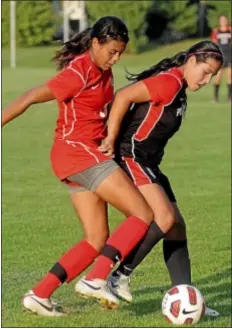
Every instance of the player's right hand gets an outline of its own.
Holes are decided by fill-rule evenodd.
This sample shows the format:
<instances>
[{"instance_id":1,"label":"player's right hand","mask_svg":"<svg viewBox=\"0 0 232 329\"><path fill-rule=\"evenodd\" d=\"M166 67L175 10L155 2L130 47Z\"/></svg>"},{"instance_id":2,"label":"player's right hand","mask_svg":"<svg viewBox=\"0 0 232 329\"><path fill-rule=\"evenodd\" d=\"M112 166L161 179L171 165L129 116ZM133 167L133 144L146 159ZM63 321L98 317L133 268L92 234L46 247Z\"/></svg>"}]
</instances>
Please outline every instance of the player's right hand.
<instances>
[{"instance_id":1,"label":"player's right hand","mask_svg":"<svg viewBox=\"0 0 232 329\"><path fill-rule=\"evenodd\" d=\"M107 156L111 157L109 158L114 158L114 140L109 139L111 138L106 137L104 141L103 142L103 143L98 149Z\"/></svg>"}]
</instances>

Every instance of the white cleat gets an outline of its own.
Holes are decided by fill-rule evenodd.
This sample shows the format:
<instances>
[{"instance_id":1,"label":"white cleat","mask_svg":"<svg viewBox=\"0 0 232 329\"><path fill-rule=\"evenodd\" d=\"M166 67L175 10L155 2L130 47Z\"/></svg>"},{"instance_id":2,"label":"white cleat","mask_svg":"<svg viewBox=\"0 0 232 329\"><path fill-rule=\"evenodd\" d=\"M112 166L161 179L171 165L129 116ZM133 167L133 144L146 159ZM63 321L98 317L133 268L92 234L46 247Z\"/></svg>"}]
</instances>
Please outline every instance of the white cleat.
<instances>
[{"instance_id":1,"label":"white cleat","mask_svg":"<svg viewBox=\"0 0 232 329\"><path fill-rule=\"evenodd\" d=\"M220 313L215 310L208 307L206 307L205 312L205 316L213 317L217 317L220 316Z\"/></svg>"},{"instance_id":2,"label":"white cleat","mask_svg":"<svg viewBox=\"0 0 232 329\"><path fill-rule=\"evenodd\" d=\"M131 303L133 298L131 293L130 290L130 280L129 276L126 276L118 271L117 272L118 276L116 276L110 275L107 281L107 284L110 290L113 294L129 303Z\"/></svg>"},{"instance_id":3,"label":"white cleat","mask_svg":"<svg viewBox=\"0 0 232 329\"><path fill-rule=\"evenodd\" d=\"M107 286L107 282L106 281L101 279L85 280L85 278L82 278L76 283L75 288L76 293L77 293L83 297L88 298L93 298L99 300L99 303L104 307L110 309L114 309L119 307L120 303L117 297L112 294L109 290Z\"/></svg>"},{"instance_id":4,"label":"white cleat","mask_svg":"<svg viewBox=\"0 0 232 329\"><path fill-rule=\"evenodd\" d=\"M55 317L59 317L64 315L63 311L59 308L61 308L58 304L58 303L48 298L41 298L35 295L33 291L31 290L23 296L22 301L23 306L26 310L38 315Z\"/></svg>"}]
</instances>

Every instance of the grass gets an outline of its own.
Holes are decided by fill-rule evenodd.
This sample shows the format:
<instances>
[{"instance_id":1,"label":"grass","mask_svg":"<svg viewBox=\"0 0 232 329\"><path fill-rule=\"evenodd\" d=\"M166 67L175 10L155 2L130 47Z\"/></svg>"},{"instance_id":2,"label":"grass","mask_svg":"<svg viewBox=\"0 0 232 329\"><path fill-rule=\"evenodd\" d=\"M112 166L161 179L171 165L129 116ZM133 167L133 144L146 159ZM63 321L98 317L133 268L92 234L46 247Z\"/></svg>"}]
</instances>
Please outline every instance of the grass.
<instances>
[{"instance_id":1,"label":"grass","mask_svg":"<svg viewBox=\"0 0 232 329\"><path fill-rule=\"evenodd\" d=\"M101 311L96 303L79 299L74 293L74 283L62 286L54 295L65 307L69 315L61 319L50 319L33 316L22 312L21 303L21 296L41 278L66 249L82 238L81 226L75 216L65 188L56 180L50 168L49 155L57 113L56 104L52 102L33 107L24 115L5 127L2 132L2 327L170 327L163 318L160 310L163 294L169 287L169 278L162 258L161 243L157 246L137 270L132 279L134 302L130 305L123 303L120 309L113 311ZM221 104L212 105L212 85L196 93L188 93L189 103L186 119L181 129L168 145L162 169L169 177L187 223L192 266L193 282L204 294L208 304L218 310L222 315L216 320L204 318L195 327L231 327L231 160L231 108L226 102L226 86L221 87ZM37 48L35 49L19 49L18 67L14 70L8 69L9 55L8 50L3 50L2 57L3 65L2 78L3 86L2 94L4 106L28 88L42 83L54 74L54 69L48 58L52 57L54 48ZM133 72L137 72L161 59L187 47L193 41L162 47L138 56L125 55L115 69L116 88L126 83L123 75L124 65ZM115 228L124 218L119 212L110 207L109 218L111 229Z\"/></svg>"}]
</instances>

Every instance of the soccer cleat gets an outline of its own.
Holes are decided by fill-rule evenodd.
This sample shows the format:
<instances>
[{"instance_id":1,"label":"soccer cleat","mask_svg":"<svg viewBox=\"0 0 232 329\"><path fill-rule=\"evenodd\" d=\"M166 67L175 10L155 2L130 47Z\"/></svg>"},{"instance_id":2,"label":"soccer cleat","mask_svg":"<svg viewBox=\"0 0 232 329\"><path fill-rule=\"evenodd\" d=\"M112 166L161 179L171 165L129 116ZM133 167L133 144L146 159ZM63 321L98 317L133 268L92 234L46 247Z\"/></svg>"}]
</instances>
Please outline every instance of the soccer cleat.
<instances>
[{"instance_id":1,"label":"soccer cleat","mask_svg":"<svg viewBox=\"0 0 232 329\"><path fill-rule=\"evenodd\" d=\"M31 290L23 296L22 301L23 306L26 310L38 315L55 317L59 317L64 315L64 314L57 302L53 301L52 299L46 298L41 298L35 295L33 291Z\"/></svg>"},{"instance_id":2,"label":"soccer cleat","mask_svg":"<svg viewBox=\"0 0 232 329\"><path fill-rule=\"evenodd\" d=\"M93 298L99 300L99 303L104 307L110 309L114 309L119 307L120 303L117 297L112 294L109 290L107 286L107 282L106 281L101 279L85 280L85 278L82 278L76 283L75 288L76 293L80 295L85 298Z\"/></svg>"},{"instance_id":3,"label":"soccer cleat","mask_svg":"<svg viewBox=\"0 0 232 329\"><path fill-rule=\"evenodd\" d=\"M206 307L205 312L205 316L213 317L217 317L220 316L220 313L215 310L208 307Z\"/></svg>"},{"instance_id":4,"label":"soccer cleat","mask_svg":"<svg viewBox=\"0 0 232 329\"><path fill-rule=\"evenodd\" d=\"M130 290L130 280L129 276L125 276L125 275L118 271L117 272L117 276L110 275L107 281L107 284L110 290L113 294L129 303L131 303L133 298L131 293Z\"/></svg>"}]
</instances>

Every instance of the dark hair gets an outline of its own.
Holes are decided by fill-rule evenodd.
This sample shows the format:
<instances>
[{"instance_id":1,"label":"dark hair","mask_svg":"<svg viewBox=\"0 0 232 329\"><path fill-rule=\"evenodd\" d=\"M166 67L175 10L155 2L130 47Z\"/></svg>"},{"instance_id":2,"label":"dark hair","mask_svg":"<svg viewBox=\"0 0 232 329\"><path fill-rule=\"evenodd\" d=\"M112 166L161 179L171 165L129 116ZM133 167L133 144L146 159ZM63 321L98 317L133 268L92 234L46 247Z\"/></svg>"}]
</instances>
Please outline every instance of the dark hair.
<instances>
[{"instance_id":1,"label":"dark hair","mask_svg":"<svg viewBox=\"0 0 232 329\"><path fill-rule=\"evenodd\" d=\"M170 58L165 58L155 65L144 71L138 74L132 74L127 71L127 79L130 81L137 81L142 80L155 75L162 71L166 71L173 67L179 67L186 63L189 57L193 55L196 56L197 62L205 62L207 58L214 58L218 60L223 65L223 56L221 51L219 47L216 43L206 40L208 41L202 41L190 47L188 50L177 53L176 55Z\"/></svg>"},{"instance_id":2,"label":"dark hair","mask_svg":"<svg viewBox=\"0 0 232 329\"><path fill-rule=\"evenodd\" d=\"M90 48L92 40L95 36L101 44L107 43L112 40L118 40L123 42L128 43L129 39L128 34L128 30L126 26L122 20L117 17L113 16L107 16L99 19L92 27L93 28L88 28L81 32L73 36L69 41L65 42L60 50L56 52L56 56L52 60L56 63L57 69L61 69L65 67L72 60L78 55L83 53Z\"/></svg>"}]
</instances>

